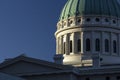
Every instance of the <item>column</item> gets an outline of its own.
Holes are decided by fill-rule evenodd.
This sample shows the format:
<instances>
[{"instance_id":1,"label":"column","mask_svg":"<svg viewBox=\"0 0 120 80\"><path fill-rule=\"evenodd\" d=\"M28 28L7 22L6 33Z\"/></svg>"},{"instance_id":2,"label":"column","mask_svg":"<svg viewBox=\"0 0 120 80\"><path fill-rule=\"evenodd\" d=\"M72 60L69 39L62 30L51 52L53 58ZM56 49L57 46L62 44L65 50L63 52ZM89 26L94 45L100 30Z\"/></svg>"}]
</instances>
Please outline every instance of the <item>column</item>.
<instances>
[{"instance_id":1,"label":"column","mask_svg":"<svg viewBox=\"0 0 120 80\"><path fill-rule=\"evenodd\" d=\"M56 37L56 54L58 54L58 39Z\"/></svg>"},{"instance_id":2,"label":"column","mask_svg":"<svg viewBox=\"0 0 120 80\"><path fill-rule=\"evenodd\" d=\"M118 54L120 57L120 32L118 35Z\"/></svg>"},{"instance_id":3,"label":"column","mask_svg":"<svg viewBox=\"0 0 120 80\"><path fill-rule=\"evenodd\" d=\"M57 43L57 53L60 54L60 52L59 45L60 47L59 43L60 39L59 41L59 37L58 36Z\"/></svg>"},{"instance_id":4,"label":"column","mask_svg":"<svg viewBox=\"0 0 120 80\"><path fill-rule=\"evenodd\" d=\"M84 41L84 32L81 32L81 53L84 53L85 51L85 47L84 44L85 46Z\"/></svg>"},{"instance_id":5,"label":"column","mask_svg":"<svg viewBox=\"0 0 120 80\"><path fill-rule=\"evenodd\" d=\"M69 55L69 35L67 33L66 38L65 51L66 55Z\"/></svg>"},{"instance_id":6,"label":"column","mask_svg":"<svg viewBox=\"0 0 120 80\"><path fill-rule=\"evenodd\" d=\"M77 53L77 47L76 34L74 32L72 35L72 48L73 54Z\"/></svg>"},{"instance_id":7,"label":"column","mask_svg":"<svg viewBox=\"0 0 120 80\"><path fill-rule=\"evenodd\" d=\"M61 36L60 39L60 46L59 44L60 48L60 54L63 54L63 36Z\"/></svg>"}]
</instances>

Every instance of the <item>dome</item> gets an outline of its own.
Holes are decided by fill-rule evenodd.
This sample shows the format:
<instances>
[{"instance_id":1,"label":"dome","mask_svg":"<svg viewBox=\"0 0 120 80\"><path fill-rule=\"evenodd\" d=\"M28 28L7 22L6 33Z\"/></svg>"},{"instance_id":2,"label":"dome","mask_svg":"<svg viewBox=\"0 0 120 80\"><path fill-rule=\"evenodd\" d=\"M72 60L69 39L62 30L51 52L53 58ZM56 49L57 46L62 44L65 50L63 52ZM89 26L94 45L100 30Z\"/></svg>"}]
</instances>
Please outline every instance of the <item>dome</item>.
<instances>
[{"instance_id":1,"label":"dome","mask_svg":"<svg viewBox=\"0 0 120 80\"><path fill-rule=\"evenodd\" d=\"M57 24L57 31L55 32L56 40L56 55L57 60L59 60L63 59L63 61L62 61L64 65L83 66L93 66L93 64L97 63L101 65L118 64L120 64L120 49L119 51L120 45L119 46L120 42L120 0L68 0L63 9L61 14L60 19ZM94 61L98 61L99 62L94 62ZM63 56L60 55L62 54Z\"/></svg>"},{"instance_id":2,"label":"dome","mask_svg":"<svg viewBox=\"0 0 120 80\"><path fill-rule=\"evenodd\" d=\"M118 0L68 0L63 9L60 17L60 20L70 18L68 17L76 16L80 16L93 15L104 16L119 17L120 19L120 1Z\"/></svg>"}]
</instances>

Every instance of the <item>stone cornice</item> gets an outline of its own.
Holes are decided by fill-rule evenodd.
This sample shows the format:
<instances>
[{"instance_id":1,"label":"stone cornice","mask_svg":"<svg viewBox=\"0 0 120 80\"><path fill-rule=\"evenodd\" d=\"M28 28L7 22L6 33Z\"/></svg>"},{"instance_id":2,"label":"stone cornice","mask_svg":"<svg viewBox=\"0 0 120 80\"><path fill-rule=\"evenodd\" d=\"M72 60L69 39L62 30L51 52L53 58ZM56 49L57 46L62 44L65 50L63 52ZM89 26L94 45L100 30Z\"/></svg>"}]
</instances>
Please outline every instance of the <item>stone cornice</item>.
<instances>
[{"instance_id":1,"label":"stone cornice","mask_svg":"<svg viewBox=\"0 0 120 80\"><path fill-rule=\"evenodd\" d=\"M119 27L105 26L105 25L101 27L101 25L95 25L97 26L93 25L95 26L89 25L80 25L82 26L77 26L69 27L59 30L55 32L55 36L57 36L59 33L64 32L67 34L68 33L74 32L78 32L82 31L80 32L86 31L90 31L88 30L92 31L96 31L94 30L101 31L106 31L104 32L108 31L109 32L120 33L119 29L120 31L120 28ZM108 30L105 30L106 29Z\"/></svg>"}]
</instances>

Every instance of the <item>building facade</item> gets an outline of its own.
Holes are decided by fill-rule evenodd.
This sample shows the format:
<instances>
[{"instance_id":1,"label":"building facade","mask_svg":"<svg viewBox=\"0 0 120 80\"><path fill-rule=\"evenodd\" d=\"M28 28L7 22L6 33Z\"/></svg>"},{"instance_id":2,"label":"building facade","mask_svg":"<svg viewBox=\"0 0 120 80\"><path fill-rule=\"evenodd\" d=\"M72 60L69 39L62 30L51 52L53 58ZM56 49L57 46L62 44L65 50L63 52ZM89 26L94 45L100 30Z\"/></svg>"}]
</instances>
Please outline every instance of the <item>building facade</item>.
<instances>
[{"instance_id":1,"label":"building facade","mask_svg":"<svg viewBox=\"0 0 120 80\"><path fill-rule=\"evenodd\" d=\"M57 31L55 32L56 42L56 54L54 57L55 63L32 58L28 57L24 55L21 55L17 57L5 60L4 62L0 64L0 80L8 80L7 76L8 77L10 77L9 80L62 80L120 80L120 0L68 0L63 9L60 16L59 20L57 24Z\"/></svg>"}]
</instances>

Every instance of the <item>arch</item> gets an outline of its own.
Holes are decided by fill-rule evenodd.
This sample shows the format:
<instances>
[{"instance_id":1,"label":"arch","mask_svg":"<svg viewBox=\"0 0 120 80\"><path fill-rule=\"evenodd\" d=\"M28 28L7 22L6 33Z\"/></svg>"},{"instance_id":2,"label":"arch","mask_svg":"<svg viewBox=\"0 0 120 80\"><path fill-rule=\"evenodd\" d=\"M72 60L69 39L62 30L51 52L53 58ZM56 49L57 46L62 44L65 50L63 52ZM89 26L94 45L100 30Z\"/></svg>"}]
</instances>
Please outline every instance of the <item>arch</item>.
<instances>
[{"instance_id":1,"label":"arch","mask_svg":"<svg viewBox=\"0 0 120 80\"><path fill-rule=\"evenodd\" d=\"M95 41L95 49L96 51L100 51L100 39L97 38Z\"/></svg>"},{"instance_id":2,"label":"arch","mask_svg":"<svg viewBox=\"0 0 120 80\"><path fill-rule=\"evenodd\" d=\"M86 40L86 51L90 51L91 49L91 48L90 45L91 47L90 40L88 37Z\"/></svg>"},{"instance_id":3,"label":"arch","mask_svg":"<svg viewBox=\"0 0 120 80\"><path fill-rule=\"evenodd\" d=\"M78 39L77 42L77 51L80 52L81 52L81 39Z\"/></svg>"},{"instance_id":4,"label":"arch","mask_svg":"<svg viewBox=\"0 0 120 80\"><path fill-rule=\"evenodd\" d=\"M116 53L117 53L117 44L116 40L113 40L113 52Z\"/></svg>"},{"instance_id":5,"label":"arch","mask_svg":"<svg viewBox=\"0 0 120 80\"><path fill-rule=\"evenodd\" d=\"M109 52L109 40L107 39L105 39L105 52Z\"/></svg>"}]
</instances>

